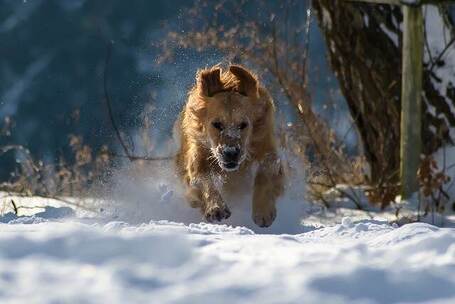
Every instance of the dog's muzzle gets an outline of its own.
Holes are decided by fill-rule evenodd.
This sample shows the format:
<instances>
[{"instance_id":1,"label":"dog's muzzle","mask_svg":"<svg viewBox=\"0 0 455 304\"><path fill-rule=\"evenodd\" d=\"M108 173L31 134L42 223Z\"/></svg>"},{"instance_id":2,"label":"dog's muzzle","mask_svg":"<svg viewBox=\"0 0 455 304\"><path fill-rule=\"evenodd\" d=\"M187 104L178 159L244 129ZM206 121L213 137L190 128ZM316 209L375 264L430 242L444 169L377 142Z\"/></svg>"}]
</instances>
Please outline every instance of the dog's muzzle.
<instances>
[{"instance_id":1,"label":"dog's muzzle","mask_svg":"<svg viewBox=\"0 0 455 304\"><path fill-rule=\"evenodd\" d=\"M240 148L233 146L223 146L220 152L221 160L221 167L226 170L230 171L238 169L239 166L241 161L241 152Z\"/></svg>"}]
</instances>

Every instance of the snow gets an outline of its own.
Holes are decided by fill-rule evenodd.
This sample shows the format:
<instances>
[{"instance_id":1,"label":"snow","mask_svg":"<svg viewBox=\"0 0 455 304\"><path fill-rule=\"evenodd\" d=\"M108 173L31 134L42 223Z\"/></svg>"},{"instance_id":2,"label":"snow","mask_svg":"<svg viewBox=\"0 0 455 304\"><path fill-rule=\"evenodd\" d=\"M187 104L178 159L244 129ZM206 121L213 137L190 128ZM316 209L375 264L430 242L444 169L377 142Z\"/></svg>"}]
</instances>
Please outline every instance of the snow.
<instances>
[{"instance_id":1,"label":"snow","mask_svg":"<svg viewBox=\"0 0 455 304\"><path fill-rule=\"evenodd\" d=\"M399 38L397 34L389 29L387 27L385 24L381 23L380 26L381 30L385 33L394 44L396 46L400 45L399 44Z\"/></svg>"},{"instance_id":2,"label":"snow","mask_svg":"<svg viewBox=\"0 0 455 304\"><path fill-rule=\"evenodd\" d=\"M30 198L34 207L45 206L40 211L19 216L6 210L0 218L0 303L256 303L453 303L455 299L455 229L437 227L423 223L410 224L399 227L382 220L358 220L354 217L338 218L327 226L304 225L298 233L275 233L260 234L245 226L219 225L195 222L184 223L161 220L134 223L95 216L89 212L83 212L39 198ZM17 205L24 205L23 199L15 198Z\"/></svg>"},{"instance_id":3,"label":"snow","mask_svg":"<svg viewBox=\"0 0 455 304\"><path fill-rule=\"evenodd\" d=\"M330 30L332 27L332 22L330 14L328 10L324 9L322 10L323 16L323 21L324 27L325 27Z\"/></svg>"},{"instance_id":4,"label":"snow","mask_svg":"<svg viewBox=\"0 0 455 304\"><path fill-rule=\"evenodd\" d=\"M174 168L166 162L160 164L155 162L152 168L143 168L144 177L135 172L121 171L115 173L119 180L113 181L112 188L107 195L112 198L97 203L98 209L102 209L104 218L119 221L125 221L131 224L139 224L151 221L168 220L188 225L201 222L202 218L200 211L189 207L184 198L183 192L176 178ZM277 202L277 217L273 225L265 229L255 225L252 219L252 200L253 176L256 166L252 166L250 174L239 184L241 195L231 195L227 193L221 193L231 212L231 217L222 223L233 226L243 226L257 233L302 233L305 227L301 225L301 218L308 206L303 204L305 188L303 182L304 178L301 173L295 173L295 177L289 179L286 194ZM294 160L288 155L282 155L291 164Z\"/></svg>"},{"instance_id":5,"label":"snow","mask_svg":"<svg viewBox=\"0 0 455 304\"><path fill-rule=\"evenodd\" d=\"M369 27L369 17L366 13L363 17L364 21L365 27Z\"/></svg>"},{"instance_id":6,"label":"snow","mask_svg":"<svg viewBox=\"0 0 455 304\"><path fill-rule=\"evenodd\" d=\"M173 169L168 163L154 163L153 169L140 164L137 170L129 169L113 173L112 185L107 194L99 194L104 199L85 199L63 198L65 202L37 197L26 198L0 192L0 303L306 303L455 303L455 228L441 228L425 223L416 223L399 226L391 222L393 212L361 211L339 197L335 210L327 210L321 206L305 203L304 176L293 158L284 154L291 168L286 193L277 204L278 216L273 225L266 229L257 227L251 219L251 192L235 197L226 197L233 216L219 225L202 222L200 211L191 208L185 203ZM362 190L339 184L338 188L361 198ZM14 214L11 199L15 202L19 215ZM336 193L327 193L328 197L336 197Z\"/></svg>"},{"instance_id":7,"label":"snow","mask_svg":"<svg viewBox=\"0 0 455 304\"><path fill-rule=\"evenodd\" d=\"M454 185L455 181L455 146L447 146L441 148L432 155L437 162L438 170L443 171L446 175L450 177L450 181L445 185L444 189L450 198L455 198L455 189Z\"/></svg>"},{"instance_id":8,"label":"snow","mask_svg":"<svg viewBox=\"0 0 455 304\"><path fill-rule=\"evenodd\" d=\"M406 5L415 5L419 4L420 0L401 0L402 3Z\"/></svg>"},{"instance_id":9,"label":"snow","mask_svg":"<svg viewBox=\"0 0 455 304\"><path fill-rule=\"evenodd\" d=\"M0 193L0 299L1 303L455 303L455 228L443 228L424 223L412 223L400 227L390 222L391 214L359 211L348 201L338 199L340 190L357 197L364 203L363 189L340 185L326 193L328 199L338 200L336 211L301 203L304 199L303 178L293 178L285 195L278 203L278 217L272 226L265 229L257 227L251 220L251 194L231 199L232 217L220 224L202 223L199 211L188 207L183 201L181 190L176 186L172 168L164 167L147 174L148 178L118 171L119 180L114 183L109 197L102 200L80 200L65 197L67 203L37 197L23 198ZM438 54L448 33L444 30L436 8L428 6L426 10L426 29L432 54ZM444 97L454 75L455 62L452 49L445 54L445 67L435 69L435 74L443 81L434 84ZM439 165L446 163L448 168L455 162L453 148L443 148L435 154ZM381 24L383 30L397 46L399 37ZM18 215L12 211L11 199L21 208ZM17 88L9 93L10 99L21 93L22 88ZM331 27L331 17L324 11L323 21ZM3 23L0 28L14 26L19 20ZM455 197L455 188L447 192ZM13 111L4 107L3 111Z\"/></svg>"},{"instance_id":10,"label":"snow","mask_svg":"<svg viewBox=\"0 0 455 304\"><path fill-rule=\"evenodd\" d=\"M444 50L445 52L441 59L443 64L439 66L436 66L432 69L434 74L431 78L432 83L441 96L445 97L447 105L450 107L451 114L455 115L455 111L452 100L448 96L448 89L455 85L455 49L453 44L446 50L447 45L451 41L452 37L450 30L445 24L438 7L433 5L426 5L424 8L425 24L426 38L429 48L425 47L424 58L424 62L431 67L434 63L432 61L436 60ZM448 121L447 117L442 113L436 113L438 117L442 118L446 121L448 126L452 125ZM435 110L427 101L427 106L430 106L430 113L434 115ZM451 128L450 133L451 137L455 138L454 128Z\"/></svg>"}]
</instances>

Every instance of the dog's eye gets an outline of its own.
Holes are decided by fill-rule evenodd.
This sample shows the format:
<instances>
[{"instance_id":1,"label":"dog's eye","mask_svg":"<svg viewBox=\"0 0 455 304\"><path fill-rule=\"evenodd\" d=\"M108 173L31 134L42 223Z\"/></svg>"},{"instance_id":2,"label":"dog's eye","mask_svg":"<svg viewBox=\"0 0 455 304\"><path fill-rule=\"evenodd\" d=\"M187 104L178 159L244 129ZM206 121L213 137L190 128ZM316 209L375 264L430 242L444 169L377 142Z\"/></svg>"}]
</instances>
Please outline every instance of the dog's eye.
<instances>
[{"instance_id":1,"label":"dog's eye","mask_svg":"<svg viewBox=\"0 0 455 304\"><path fill-rule=\"evenodd\" d=\"M248 125L248 123L247 122L243 122L237 127L241 130L245 129Z\"/></svg>"},{"instance_id":2,"label":"dog's eye","mask_svg":"<svg viewBox=\"0 0 455 304\"><path fill-rule=\"evenodd\" d=\"M212 126L217 129L217 130L222 131L224 128L222 123L217 121L218 122L212 122Z\"/></svg>"}]
</instances>

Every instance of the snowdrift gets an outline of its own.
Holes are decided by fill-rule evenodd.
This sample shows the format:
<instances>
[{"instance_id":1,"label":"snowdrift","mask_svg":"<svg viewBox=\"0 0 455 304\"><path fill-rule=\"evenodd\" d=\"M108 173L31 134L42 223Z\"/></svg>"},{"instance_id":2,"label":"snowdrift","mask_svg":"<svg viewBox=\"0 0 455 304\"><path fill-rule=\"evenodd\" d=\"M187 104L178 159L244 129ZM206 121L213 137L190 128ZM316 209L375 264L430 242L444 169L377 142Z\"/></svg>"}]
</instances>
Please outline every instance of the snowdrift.
<instances>
[{"instance_id":1,"label":"snowdrift","mask_svg":"<svg viewBox=\"0 0 455 304\"><path fill-rule=\"evenodd\" d=\"M118 221L104 223L87 218L66 218L75 215L67 210L53 207L33 216L16 217L11 214L1 217L0 232L0 303L248 303L455 303L455 229L437 227L422 223L410 224L397 228L384 221L364 220L355 222L349 217L343 218L342 223L317 229L306 227L307 232L296 234L257 234L249 228L201 223L191 224L157 221L136 225Z\"/></svg>"}]
</instances>

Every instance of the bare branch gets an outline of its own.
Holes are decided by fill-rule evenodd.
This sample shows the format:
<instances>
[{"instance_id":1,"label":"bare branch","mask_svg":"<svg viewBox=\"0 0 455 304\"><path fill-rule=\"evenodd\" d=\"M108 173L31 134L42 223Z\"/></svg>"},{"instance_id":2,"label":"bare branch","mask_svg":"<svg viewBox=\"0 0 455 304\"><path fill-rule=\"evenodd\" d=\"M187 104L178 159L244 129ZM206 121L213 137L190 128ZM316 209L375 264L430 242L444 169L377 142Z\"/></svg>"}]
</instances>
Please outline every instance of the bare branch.
<instances>
[{"instance_id":1,"label":"bare branch","mask_svg":"<svg viewBox=\"0 0 455 304\"><path fill-rule=\"evenodd\" d=\"M104 98L109 118L111 125L115 132L117 138L125 154L126 155L119 155L114 153L110 153L111 156L118 157L128 158L131 162L141 160L147 161L151 161L168 160L173 158L172 156L162 157L158 157L138 156L134 155L129 151L127 146L121 135L120 131L116 123L114 118L111 100L108 91L107 83L107 79L108 69L112 53L113 43L112 40L108 45L104 69L103 78Z\"/></svg>"},{"instance_id":2,"label":"bare branch","mask_svg":"<svg viewBox=\"0 0 455 304\"><path fill-rule=\"evenodd\" d=\"M107 51L104 69L103 77L104 99L107 109L110 122L115 132L116 136L126 155L132 161L132 156L129 151L126 144L122 138L120 131L115 121L112 108L110 96L108 95L107 80L108 69L111 57L113 45L113 41L110 41L107 47Z\"/></svg>"},{"instance_id":3,"label":"bare branch","mask_svg":"<svg viewBox=\"0 0 455 304\"><path fill-rule=\"evenodd\" d=\"M437 64L438 64L448 50L455 42L455 37L453 37L447 44L445 47L438 56L435 60L433 60L432 64L429 69L429 73L431 73L436 65Z\"/></svg>"}]
</instances>

